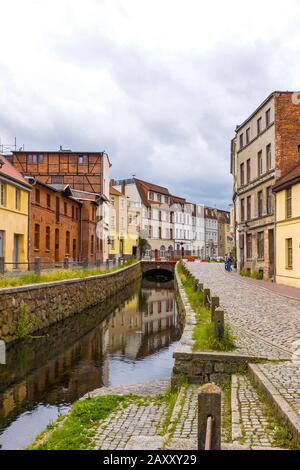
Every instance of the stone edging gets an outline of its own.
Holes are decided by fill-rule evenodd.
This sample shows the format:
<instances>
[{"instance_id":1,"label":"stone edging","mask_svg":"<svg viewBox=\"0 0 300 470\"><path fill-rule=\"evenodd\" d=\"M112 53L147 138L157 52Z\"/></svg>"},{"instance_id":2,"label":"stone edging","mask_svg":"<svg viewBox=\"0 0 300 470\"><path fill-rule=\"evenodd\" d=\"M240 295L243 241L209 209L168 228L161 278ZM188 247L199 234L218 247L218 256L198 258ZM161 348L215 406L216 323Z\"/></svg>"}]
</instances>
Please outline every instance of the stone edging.
<instances>
[{"instance_id":1,"label":"stone edging","mask_svg":"<svg viewBox=\"0 0 300 470\"><path fill-rule=\"evenodd\" d=\"M237 377L236 375L232 375L231 380L231 410L232 432L232 441L234 442L238 442L242 437L242 432L240 420L240 415L238 397L238 382Z\"/></svg>"},{"instance_id":2,"label":"stone edging","mask_svg":"<svg viewBox=\"0 0 300 470\"><path fill-rule=\"evenodd\" d=\"M63 280L54 281L41 283L29 284L13 287L4 288L0 288L0 295L9 294L14 294L26 291L32 290L36 290L41 289L47 287L52 288L50 287L55 287L63 285L73 284L83 282L91 280L95 280L108 277L118 273L121 273L139 264L141 262L137 260L137 262L123 268L118 269L114 271L102 274L95 275L78 278L71 278Z\"/></svg>"},{"instance_id":3,"label":"stone edging","mask_svg":"<svg viewBox=\"0 0 300 470\"><path fill-rule=\"evenodd\" d=\"M265 395L268 401L274 409L276 414L286 423L291 430L294 437L300 443L300 418L290 405L264 374L260 369L259 365L253 364L248 365L250 375L256 384Z\"/></svg>"}]
</instances>

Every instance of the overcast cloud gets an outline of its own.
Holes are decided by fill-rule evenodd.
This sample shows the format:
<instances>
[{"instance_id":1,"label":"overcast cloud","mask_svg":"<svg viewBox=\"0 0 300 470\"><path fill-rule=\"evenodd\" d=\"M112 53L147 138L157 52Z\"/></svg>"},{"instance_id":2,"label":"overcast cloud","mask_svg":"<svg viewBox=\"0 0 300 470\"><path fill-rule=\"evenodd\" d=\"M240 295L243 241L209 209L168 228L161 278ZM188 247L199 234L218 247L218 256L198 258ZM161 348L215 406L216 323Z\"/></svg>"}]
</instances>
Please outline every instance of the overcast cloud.
<instances>
[{"instance_id":1,"label":"overcast cloud","mask_svg":"<svg viewBox=\"0 0 300 470\"><path fill-rule=\"evenodd\" d=\"M112 162L112 176L118 178L136 176L169 187L172 192L189 200L225 208L231 202L230 143L236 126L273 90L299 90L300 64L300 2L296 0L270 1L253 0L249 3L239 1L163 0L2 0L0 35L0 143L11 143L16 135L18 146L25 145L25 149L56 149L61 145L77 150L107 150Z\"/></svg>"}]
</instances>

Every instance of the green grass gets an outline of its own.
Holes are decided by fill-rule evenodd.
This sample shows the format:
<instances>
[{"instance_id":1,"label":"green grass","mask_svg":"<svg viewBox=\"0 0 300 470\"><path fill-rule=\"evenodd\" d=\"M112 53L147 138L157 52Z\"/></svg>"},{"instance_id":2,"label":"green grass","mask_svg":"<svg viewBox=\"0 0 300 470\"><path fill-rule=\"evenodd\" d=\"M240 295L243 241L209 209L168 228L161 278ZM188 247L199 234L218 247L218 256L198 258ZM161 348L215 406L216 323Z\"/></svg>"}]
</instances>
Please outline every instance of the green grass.
<instances>
[{"instance_id":1,"label":"green grass","mask_svg":"<svg viewBox=\"0 0 300 470\"><path fill-rule=\"evenodd\" d=\"M241 271L240 274L241 276L246 277L247 277L258 280L263 280L263 273L256 271Z\"/></svg>"},{"instance_id":2,"label":"green grass","mask_svg":"<svg viewBox=\"0 0 300 470\"><path fill-rule=\"evenodd\" d=\"M46 272L39 274L32 273L28 273L15 277L0 278L0 288L13 287L32 284L41 283L45 283L68 279L83 278L90 276L104 274L108 272L113 272L124 267L129 266L137 261L136 259L132 259L119 266L112 267L108 270L104 270L99 268L89 269L88 268L80 270L55 270L50 272Z\"/></svg>"},{"instance_id":3,"label":"green grass","mask_svg":"<svg viewBox=\"0 0 300 470\"><path fill-rule=\"evenodd\" d=\"M203 305L203 293L195 290L193 280L184 274L182 265L179 263L177 267L180 278L190 304L196 315L196 324L194 328L193 335L194 344L192 349L195 351L231 351L235 349L235 345L234 338L228 325L225 324L224 335L223 339L219 340L215 338L214 329L214 325L211 321L211 311Z\"/></svg>"},{"instance_id":4,"label":"green grass","mask_svg":"<svg viewBox=\"0 0 300 470\"><path fill-rule=\"evenodd\" d=\"M72 407L70 412L64 417L48 425L44 432L40 434L29 448L31 450L81 450L93 448L93 439L100 421L104 420L111 412L116 411L119 406L127 406L135 399L140 399L140 397L130 396L108 395L89 398L75 402Z\"/></svg>"},{"instance_id":5,"label":"green grass","mask_svg":"<svg viewBox=\"0 0 300 470\"><path fill-rule=\"evenodd\" d=\"M232 432L231 409L231 379L221 381L220 386L222 390L222 399L223 403L222 412L222 437L225 442L232 442Z\"/></svg>"}]
</instances>

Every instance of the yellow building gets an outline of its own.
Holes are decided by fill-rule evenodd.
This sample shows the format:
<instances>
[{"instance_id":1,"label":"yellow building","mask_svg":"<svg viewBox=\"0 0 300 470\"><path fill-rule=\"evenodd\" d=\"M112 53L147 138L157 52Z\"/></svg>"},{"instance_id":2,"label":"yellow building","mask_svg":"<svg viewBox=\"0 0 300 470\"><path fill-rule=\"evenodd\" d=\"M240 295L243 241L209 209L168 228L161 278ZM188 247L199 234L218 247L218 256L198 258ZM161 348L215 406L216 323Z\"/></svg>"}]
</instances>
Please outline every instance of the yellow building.
<instances>
[{"instance_id":1,"label":"yellow building","mask_svg":"<svg viewBox=\"0 0 300 470\"><path fill-rule=\"evenodd\" d=\"M0 155L0 258L4 258L5 264L5 270L19 269L23 270L28 268L28 231L29 209L29 196L31 187L22 176L8 161L3 155Z\"/></svg>"},{"instance_id":2,"label":"yellow building","mask_svg":"<svg viewBox=\"0 0 300 470\"><path fill-rule=\"evenodd\" d=\"M111 185L110 188L110 204L109 209L110 213L109 234L109 255L111 258L115 256L120 257L132 253L127 253L126 238L127 240L127 207L126 196L125 196Z\"/></svg>"},{"instance_id":3,"label":"yellow building","mask_svg":"<svg viewBox=\"0 0 300 470\"><path fill-rule=\"evenodd\" d=\"M276 282L287 285L300 288L300 163L295 168L286 175L278 180L273 189L276 196Z\"/></svg>"}]
</instances>

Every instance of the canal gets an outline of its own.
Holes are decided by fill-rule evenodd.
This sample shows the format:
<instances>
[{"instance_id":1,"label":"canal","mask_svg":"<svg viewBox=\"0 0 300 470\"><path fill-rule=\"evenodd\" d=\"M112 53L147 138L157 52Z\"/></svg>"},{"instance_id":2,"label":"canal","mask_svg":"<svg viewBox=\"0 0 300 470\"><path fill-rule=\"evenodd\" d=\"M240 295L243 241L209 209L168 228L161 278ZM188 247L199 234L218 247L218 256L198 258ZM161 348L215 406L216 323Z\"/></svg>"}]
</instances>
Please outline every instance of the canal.
<instances>
[{"instance_id":1,"label":"canal","mask_svg":"<svg viewBox=\"0 0 300 470\"><path fill-rule=\"evenodd\" d=\"M41 333L39 337L23 340L11 346L7 353L7 365L0 365L0 449L24 449L52 421L62 414L67 412L73 402L88 392L100 387L134 383L146 380L166 378L170 376L173 364L172 353L181 334L173 288L173 281L160 278L148 277L108 300L107 302L59 323Z\"/></svg>"}]
</instances>

